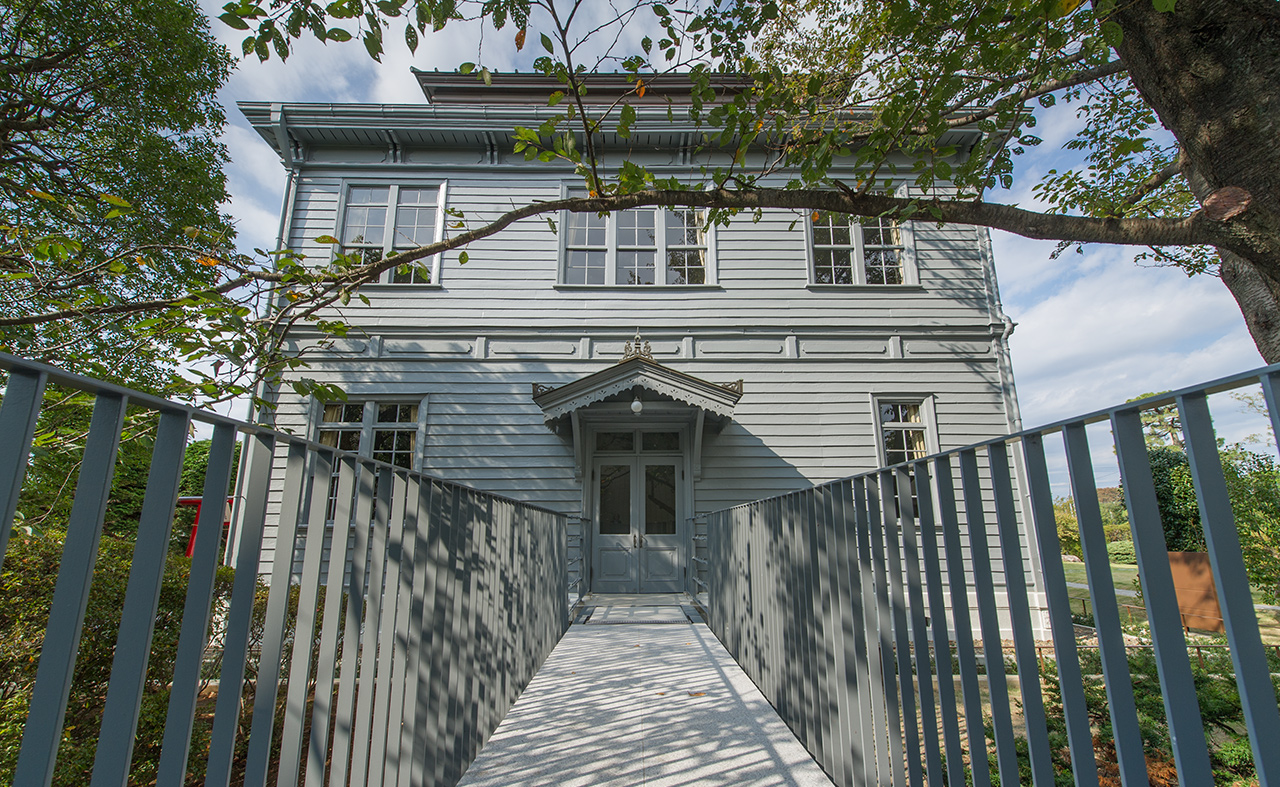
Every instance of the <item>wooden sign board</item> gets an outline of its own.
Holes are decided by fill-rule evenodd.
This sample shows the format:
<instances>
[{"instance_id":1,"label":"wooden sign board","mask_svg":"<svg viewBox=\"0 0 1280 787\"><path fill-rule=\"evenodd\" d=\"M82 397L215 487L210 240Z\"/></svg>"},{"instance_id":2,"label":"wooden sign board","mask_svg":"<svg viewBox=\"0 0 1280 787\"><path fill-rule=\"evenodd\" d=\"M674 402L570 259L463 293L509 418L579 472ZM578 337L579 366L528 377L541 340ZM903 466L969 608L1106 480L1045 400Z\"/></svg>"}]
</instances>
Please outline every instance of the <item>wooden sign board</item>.
<instances>
[{"instance_id":1,"label":"wooden sign board","mask_svg":"<svg viewBox=\"0 0 1280 787\"><path fill-rule=\"evenodd\" d=\"M1208 554L1204 552L1169 552L1170 566L1183 625L1185 628L1216 632L1225 631Z\"/></svg>"}]
</instances>

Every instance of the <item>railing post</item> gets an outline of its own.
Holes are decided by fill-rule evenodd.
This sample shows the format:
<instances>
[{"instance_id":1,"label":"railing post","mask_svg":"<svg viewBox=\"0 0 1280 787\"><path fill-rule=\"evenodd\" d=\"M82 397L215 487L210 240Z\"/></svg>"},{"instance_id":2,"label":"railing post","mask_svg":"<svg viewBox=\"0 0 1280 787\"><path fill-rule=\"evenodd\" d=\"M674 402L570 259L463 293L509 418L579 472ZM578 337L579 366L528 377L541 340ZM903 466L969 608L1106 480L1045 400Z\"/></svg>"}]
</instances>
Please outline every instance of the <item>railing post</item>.
<instances>
[{"instance_id":1,"label":"railing post","mask_svg":"<svg viewBox=\"0 0 1280 787\"><path fill-rule=\"evenodd\" d=\"M52 603L13 783L21 785L49 785L53 777L92 579L125 413L126 399L120 395L99 393L96 398L72 506Z\"/></svg>"},{"instance_id":2,"label":"railing post","mask_svg":"<svg viewBox=\"0 0 1280 787\"><path fill-rule=\"evenodd\" d=\"M1121 410L1112 413L1112 427L1143 589L1147 599L1147 612L1175 761L1181 784L1211 784L1213 777L1199 704L1186 699L1195 696L1195 687L1180 616L1140 415L1137 410ZM1209 439L1216 458L1216 445Z\"/></svg>"},{"instance_id":3,"label":"railing post","mask_svg":"<svg viewBox=\"0 0 1280 787\"><path fill-rule=\"evenodd\" d=\"M1261 785L1280 784L1280 749L1265 741L1280 741L1280 714L1259 629L1231 504L1224 477L1206 397L1202 394L1180 397L1178 401L1191 471L1196 491L1218 597L1222 603L1223 618L1258 777Z\"/></svg>"},{"instance_id":4,"label":"railing post","mask_svg":"<svg viewBox=\"0 0 1280 787\"><path fill-rule=\"evenodd\" d=\"M26 472L29 454L42 403L47 380L47 373L11 369L3 400L0 404L0 568L2 566Z\"/></svg>"}]
</instances>

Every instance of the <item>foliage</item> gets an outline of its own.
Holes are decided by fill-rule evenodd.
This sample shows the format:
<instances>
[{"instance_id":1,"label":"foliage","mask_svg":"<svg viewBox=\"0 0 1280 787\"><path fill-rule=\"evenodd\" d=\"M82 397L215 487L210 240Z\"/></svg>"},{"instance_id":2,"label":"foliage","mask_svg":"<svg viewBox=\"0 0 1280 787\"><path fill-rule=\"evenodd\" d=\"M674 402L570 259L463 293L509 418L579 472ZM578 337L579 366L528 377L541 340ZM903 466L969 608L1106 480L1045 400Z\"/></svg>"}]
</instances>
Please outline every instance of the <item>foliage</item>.
<instances>
[{"instance_id":1,"label":"foliage","mask_svg":"<svg viewBox=\"0 0 1280 787\"><path fill-rule=\"evenodd\" d=\"M7 600L0 610L0 773L12 773L20 745L63 546L63 535L54 533L11 540L0 581L0 591ZM64 737L54 778L54 784L87 783L91 771L133 552L132 540L107 535L101 540L67 712ZM134 777L140 784L153 780L163 733L164 718L185 600L190 561L171 555L166 564L136 742ZM214 604L223 607L229 598L234 574L230 569L219 569L214 590ZM197 751L207 745L208 725L196 728L193 749Z\"/></svg>"},{"instance_id":2,"label":"foliage","mask_svg":"<svg viewBox=\"0 0 1280 787\"><path fill-rule=\"evenodd\" d=\"M0 774L11 774L17 759L63 547L62 533L13 538L0 577L0 591L7 599L0 611ZM101 540L67 712L64 737L54 778L54 784L87 784L91 772L134 547L132 539L107 535ZM152 784L159 760L174 663L184 607L191 560L171 553L166 561L134 751L130 783ZM237 761L242 768L258 672L268 592L266 584L257 584L237 746ZM281 670L282 682L277 701L277 720L283 714L295 621L299 603L299 588L290 587ZM203 774L198 765L207 751L212 715L201 711L194 726L188 784L201 784ZM218 567L213 594L213 610L226 610L235 578L233 569ZM205 679L218 677L222 652L213 646L206 655ZM220 643L225 632L226 615L214 615L207 642ZM318 653L320 631L312 643L312 663ZM318 599L319 614L323 614L323 599Z\"/></svg>"},{"instance_id":3,"label":"foliage","mask_svg":"<svg viewBox=\"0 0 1280 787\"><path fill-rule=\"evenodd\" d=\"M1131 540L1120 540L1107 543L1107 552L1110 562L1120 564L1133 565L1137 565L1137 559L1134 544Z\"/></svg>"},{"instance_id":4,"label":"foliage","mask_svg":"<svg viewBox=\"0 0 1280 787\"><path fill-rule=\"evenodd\" d=\"M1201 659L1191 660L1196 695L1206 730L1218 784L1253 775L1253 762L1244 728L1243 710L1234 678L1234 669L1227 649L1205 649ZM1146 647L1128 650L1128 665L1133 684L1140 731L1153 784L1171 785L1178 784L1172 762L1172 747L1154 653ZM1094 746L1103 785L1119 785L1114 738L1098 649L1080 650L1086 703L1094 736ZM1049 660L1042 675L1052 757L1058 783L1071 785L1073 771L1068 747L1061 689L1055 661ZM1273 672L1280 669L1280 657L1269 654ZM1280 677L1275 680L1280 690Z\"/></svg>"},{"instance_id":5,"label":"foliage","mask_svg":"<svg viewBox=\"0 0 1280 787\"><path fill-rule=\"evenodd\" d=\"M1235 444L1222 450L1223 466L1250 585L1262 592L1268 604L1280 604L1280 467L1273 456L1255 453Z\"/></svg>"},{"instance_id":6,"label":"foliage","mask_svg":"<svg viewBox=\"0 0 1280 787\"><path fill-rule=\"evenodd\" d=\"M1167 445L1147 449L1167 548L1172 551L1204 551L1205 545L1197 499L1190 471L1189 460L1182 450Z\"/></svg>"},{"instance_id":7,"label":"foliage","mask_svg":"<svg viewBox=\"0 0 1280 787\"><path fill-rule=\"evenodd\" d=\"M1079 531L1079 527L1073 499L1069 497L1057 497L1054 501L1054 514L1058 537L1063 554L1083 557Z\"/></svg>"}]
</instances>

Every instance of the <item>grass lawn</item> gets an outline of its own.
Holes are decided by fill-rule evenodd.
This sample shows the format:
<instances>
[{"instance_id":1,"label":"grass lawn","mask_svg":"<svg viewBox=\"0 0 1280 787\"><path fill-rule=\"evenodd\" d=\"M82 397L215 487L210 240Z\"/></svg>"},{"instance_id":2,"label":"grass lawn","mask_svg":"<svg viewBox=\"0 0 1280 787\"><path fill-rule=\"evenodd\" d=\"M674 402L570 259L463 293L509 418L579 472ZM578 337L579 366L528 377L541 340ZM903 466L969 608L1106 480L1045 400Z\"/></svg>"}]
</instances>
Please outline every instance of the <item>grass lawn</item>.
<instances>
[{"instance_id":1,"label":"grass lawn","mask_svg":"<svg viewBox=\"0 0 1280 787\"><path fill-rule=\"evenodd\" d=\"M1260 610L1258 612L1258 620L1263 642L1272 645L1280 645L1280 613L1273 610ZM1136 590L1137 566L1110 563L1114 587L1119 591ZM1072 601L1072 610L1078 612L1091 605L1090 594L1086 588L1068 587L1068 594ZM1065 563L1064 568L1067 583L1087 584L1085 565L1081 563ZM1140 620L1146 616L1138 610L1121 607L1121 619L1127 623L1131 619ZM1118 600L1121 604L1138 604L1136 599L1121 595ZM1261 601L1260 591L1254 590L1255 602Z\"/></svg>"}]
</instances>

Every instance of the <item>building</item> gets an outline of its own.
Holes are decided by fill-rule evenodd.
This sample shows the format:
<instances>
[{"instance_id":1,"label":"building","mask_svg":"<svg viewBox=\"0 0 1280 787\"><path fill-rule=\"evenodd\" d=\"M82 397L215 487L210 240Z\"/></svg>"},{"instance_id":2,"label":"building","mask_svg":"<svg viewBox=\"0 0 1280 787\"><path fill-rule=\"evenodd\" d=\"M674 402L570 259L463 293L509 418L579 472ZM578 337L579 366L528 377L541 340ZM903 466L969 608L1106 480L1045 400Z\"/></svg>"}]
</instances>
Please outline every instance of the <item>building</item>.
<instances>
[{"instance_id":1,"label":"building","mask_svg":"<svg viewBox=\"0 0 1280 787\"><path fill-rule=\"evenodd\" d=\"M609 215L575 214L527 219L466 249L431 260L425 271L391 271L340 312L355 329L327 347L299 332L294 345L311 359L307 375L345 388L347 403L311 401L277 390L276 426L401 465L570 514L570 577L599 592L690 590L699 514L1019 430L1020 426L1006 340L1012 325L1001 309L988 233L969 227L771 211L707 228L696 210L644 208ZM496 75L490 87L468 75L415 72L426 98L420 106L241 103L241 110L290 171L281 229L283 243L325 263L335 251L322 235L375 256L442 238L457 223L482 224L514 206L573 193L583 184L568 167L513 154L514 127L536 127L554 113L545 97L558 86L537 75ZM606 168L628 158L663 176L696 178L700 168L727 160L679 110L689 88L650 89L629 135L597 135ZM588 100L611 101L630 87L619 75L594 78ZM950 141L962 149L982 139L977 131L957 130ZM269 533L262 560L266 572L273 558Z\"/></svg>"}]
</instances>

